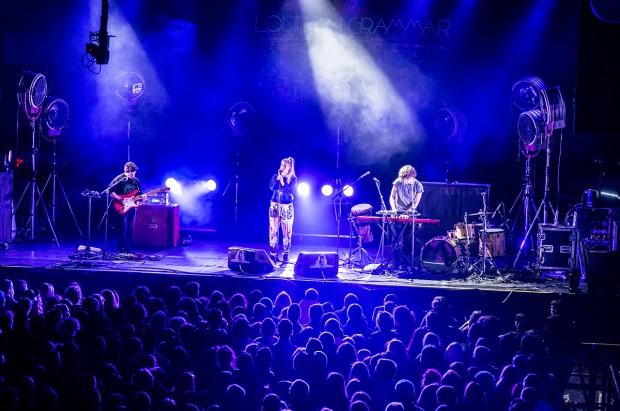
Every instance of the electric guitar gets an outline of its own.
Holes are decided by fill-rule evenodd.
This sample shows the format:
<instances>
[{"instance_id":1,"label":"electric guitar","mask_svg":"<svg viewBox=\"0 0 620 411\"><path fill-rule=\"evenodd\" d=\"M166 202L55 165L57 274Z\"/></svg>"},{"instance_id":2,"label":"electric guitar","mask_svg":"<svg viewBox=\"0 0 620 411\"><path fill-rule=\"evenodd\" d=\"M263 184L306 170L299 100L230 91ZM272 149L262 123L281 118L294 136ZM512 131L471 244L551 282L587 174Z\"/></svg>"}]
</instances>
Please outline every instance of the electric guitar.
<instances>
[{"instance_id":1,"label":"electric guitar","mask_svg":"<svg viewBox=\"0 0 620 411\"><path fill-rule=\"evenodd\" d=\"M118 214L123 215L127 213L132 208L140 206L147 197L154 194L161 192L166 192L170 190L168 187L164 187L155 189L137 196L138 190L134 190L126 194L117 194L122 200L114 200L113 204L114 208Z\"/></svg>"}]
</instances>

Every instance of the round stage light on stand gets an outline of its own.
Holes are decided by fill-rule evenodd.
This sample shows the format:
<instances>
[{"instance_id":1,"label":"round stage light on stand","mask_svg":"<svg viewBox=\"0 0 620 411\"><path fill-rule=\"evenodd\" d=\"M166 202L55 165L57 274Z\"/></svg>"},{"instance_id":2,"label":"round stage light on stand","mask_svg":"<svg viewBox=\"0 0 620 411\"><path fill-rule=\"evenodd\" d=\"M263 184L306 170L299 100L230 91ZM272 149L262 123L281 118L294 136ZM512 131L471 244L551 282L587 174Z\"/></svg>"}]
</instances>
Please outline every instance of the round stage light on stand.
<instances>
[{"instance_id":1,"label":"round stage light on stand","mask_svg":"<svg viewBox=\"0 0 620 411\"><path fill-rule=\"evenodd\" d=\"M145 82L143 78L139 73L124 71L117 77L115 91L117 96L126 101L131 105L135 105L140 97L145 93Z\"/></svg>"},{"instance_id":2,"label":"round stage light on stand","mask_svg":"<svg viewBox=\"0 0 620 411\"><path fill-rule=\"evenodd\" d=\"M40 124L42 136L47 140L54 143L60 139L63 129L67 126L69 119L69 106L66 101L59 98L49 98L46 102L44 111L43 112L42 122Z\"/></svg>"},{"instance_id":3,"label":"round stage light on stand","mask_svg":"<svg viewBox=\"0 0 620 411\"><path fill-rule=\"evenodd\" d=\"M534 76L529 76L521 79L513 85L511 94L513 103L520 111L528 111L540 107L541 95L547 87L544 81L538 77Z\"/></svg>"},{"instance_id":4,"label":"round stage light on stand","mask_svg":"<svg viewBox=\"0 0 620 411\"><path fill-rule=\"evenodd\" d=\"M124 71L116 78L115 87L116 96L128 102L130 109L131 107L130 114L133 114L133 109L136 105L138 101L143 95L145 91L145 82L143 78L139 73ZM128 116L127 127L127 161L130 161L131 157L131 116Z\"/></svg>"},{"instance_id":5,"label":"round stage light on stand","mask_svg":"<svg viewBox=\"0 0 620 411\"><path fill-rule=\"evenodd\" d=\"M18 92L17 96L19 105L24 111L29 120L34 122L41 115L44 101L47 96L47 82L46 78L43 74L27 71L23 72L18 85Z\"/></svg>"},{"instance_id":6,"label":"round stage light on stand","mask_svg":"<svg viewBox=\"0 0 620 411\"><path fill-rule=\"evenodd\" d=\"M255 113L254 109L249 103L245 102L237 102L229 109L227 122L229 126L233 131L237 135L242 135L253 125Z\"/></svg>"}]
</instances>

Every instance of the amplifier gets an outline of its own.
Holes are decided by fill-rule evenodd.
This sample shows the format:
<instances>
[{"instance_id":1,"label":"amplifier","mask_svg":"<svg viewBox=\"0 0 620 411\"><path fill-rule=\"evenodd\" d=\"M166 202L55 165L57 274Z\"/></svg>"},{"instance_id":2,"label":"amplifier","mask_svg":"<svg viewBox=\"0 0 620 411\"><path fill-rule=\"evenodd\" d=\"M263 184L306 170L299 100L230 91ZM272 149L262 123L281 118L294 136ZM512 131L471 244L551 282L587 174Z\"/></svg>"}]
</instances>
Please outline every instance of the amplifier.
<instances>
[{"instance_id":1,"label":"amplifier","mask_svg":"<svg viewBox=\"0 0 620 411\"><path fill-rule=\"evenodd\" d=\"M538 241L537 252L538 262L538 269L561 270L567 270L575 267L576 245L576 230L572 227L547 224L539 224L537 237Z\"/></svg>"},{"instance_id":2,"label":"amplifier","mask_svg":"<svg viewBox=\"0 0 620 411\"><path fill-rule=\"evenodd\" d=\"M173 247L179 244L180 236L180 208L178 204L170 206L154 205L142 205L136 209L136 217L134 222L133 241L135 245L142 245L160 247Z\"/></svg>"},{"instance_id":3,"label":"amplifier","mask_svg":"<svg viewBox=\"0 0 620 411\"><path fill-rule=\"evenodd\" d=\"M617 209L606 208L577 207L574 213L574 224L579 233L580 238L584 243L585 247L591 252L605 252L614 251L618 249L617 239L618 235L618 221L620 216Z\"/></svg>"}]
</instances>

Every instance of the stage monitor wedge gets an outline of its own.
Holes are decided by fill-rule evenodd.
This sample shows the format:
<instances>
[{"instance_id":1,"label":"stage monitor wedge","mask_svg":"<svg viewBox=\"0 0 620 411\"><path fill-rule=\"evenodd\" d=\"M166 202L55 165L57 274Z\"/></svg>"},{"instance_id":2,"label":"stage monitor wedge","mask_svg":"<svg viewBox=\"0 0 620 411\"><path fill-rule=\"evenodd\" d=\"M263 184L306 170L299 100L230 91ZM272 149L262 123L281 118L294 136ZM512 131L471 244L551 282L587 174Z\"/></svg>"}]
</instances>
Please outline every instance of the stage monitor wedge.
<instances>
[{"instance_id":1,"label":"stage monitor wedge","mask_svg":"<svg viewBox=\"0 0 620 411\"><path fill-rule=\"evenodd\" d=\"M274 263L263 249L258 249L237 247L233 246L228 248L228 266L230 270L247 274L255 275L260 274L266 274L275 271L276 267Z\"/></svg>"},{"instance_id":2,"label":"stage monitor wedge","mask_svg":"<svg viewBox=\"0 0 620 411\"><path fill-rule=\"evenodd\" d=\"M294 269L295 276L313 278L337 278L339 261L338 254L335 252L301 252L298 257Z\"/></svg>"}]
</instances>

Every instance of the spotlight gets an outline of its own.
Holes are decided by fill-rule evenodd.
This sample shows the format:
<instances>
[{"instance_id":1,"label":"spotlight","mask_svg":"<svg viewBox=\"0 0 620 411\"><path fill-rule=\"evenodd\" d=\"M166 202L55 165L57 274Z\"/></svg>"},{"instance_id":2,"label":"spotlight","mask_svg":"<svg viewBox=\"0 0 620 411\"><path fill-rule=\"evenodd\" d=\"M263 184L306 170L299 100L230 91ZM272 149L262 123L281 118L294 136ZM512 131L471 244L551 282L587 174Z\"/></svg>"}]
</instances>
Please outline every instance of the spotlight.
<instances>
[{"instance_id":1,"label":"spotlight","mask_svg":"<svg viewBox=\"0 0 620 411\"><path fill-rule=\"evenodd\" d=\"M543 80L534 76L528 76L517 81L512 88L512 99L515 106L522 111L527 111L539 107L542 94L547 87Z\"/></svg>"},{"instance_id":2,"label":"spotlight","mask_svg":"<svg viewBox=\"0 0 620 411\"><path fill-rule=\"evenodd\" d=\"M145 88L145 82L143 78L140 74L133 72L123 72L116 78L116 95L132 104L135 104L140 97L144 94Z\"/></svg>"},{"instance_id":3,"label":"spotlight","mask_svg":"<svg viewBox=\"0 0 620 411\"><path fill-rule=\"evenodd\" d=\"M350 197L353 196L354 192L353 187L349 186L351 185L346 185L343 190L343 192L346 197Z\"/></svg>"},{"instance_id":4,"label":"spotlight","mask_svg":"<svg viewBox=\"0 0 620 411\"><path fill-rule=\"evenodd\" d=\"M166 179L165 184L165 186L169 188L171 193L176 196L180 196L183 194L182 185L175 179L171 177L171 178Z\"/></svg>"},{"instance_id":5,"label":"spotlight","mask_svg":"<svg viewBox=\"0 0 620 411\"><path fill-rule=\"evenodd\" d=\"M254 108L249 103L245 102L237 102L229 109L228 116L228 125L233 131L236 135L242 135L253 125L255 114Z\"/></svg>"},{"instance_id":6,"label":"spotlight","mask_svg":"<svg viewBox=\"0 0 620 411\"><path fill-rule=\"evenodd\" d=\"M321 187L321 191L322 195L328 197L332 195L333 193L333 187L329 184L325 184Z\"/></svg>"},{"instance_id":7,"label":"spotlight","mask_svg":"<svg viewBox=\"0 0 620 411\"><path fill-rule=\"evenodd\" d=\"M43 137L52 142L56 141L60 138L62 131L67 125L69 118L69 106L65 101L59 98L52 98L50 102L46 106L43 116L43 121L40 126L45 125L45 129L41 128Z\"/></svg>"},{"instance_id":8,"label":"spotlight","mask_svg":"<svg viewBox=\"0 0 620 411\"><path fill-rule=\"evenodd\" d=\"M215 180L211 179L206 182L206 187L208 190L209 191L215 191L217 187Z\"/></svg>"},{"instance_id":9,"label":"spotlight","mask_svg":"<svg viewBox=\"0 0 620 411\"><path fill-rule=\"evenodd\" d=\"M27 117L32 121L37 120L42 113L44 100L47 98L47 82L46 78L43 74L24 71L18 83L18 94L17 92L18 103L24 111Z\"/></svg>"},{"instance_id":10,"label":"spotlight","mask_svg":"<svg viewBox=\"0 0 620 411\"><path fill-rule=\"evenodd\" d=\"M297 186L297 192L300 196L305 197L309 196L310 192L310 187L308 183L304 182L300 182Z\"/></svg>"}]
</instances>

